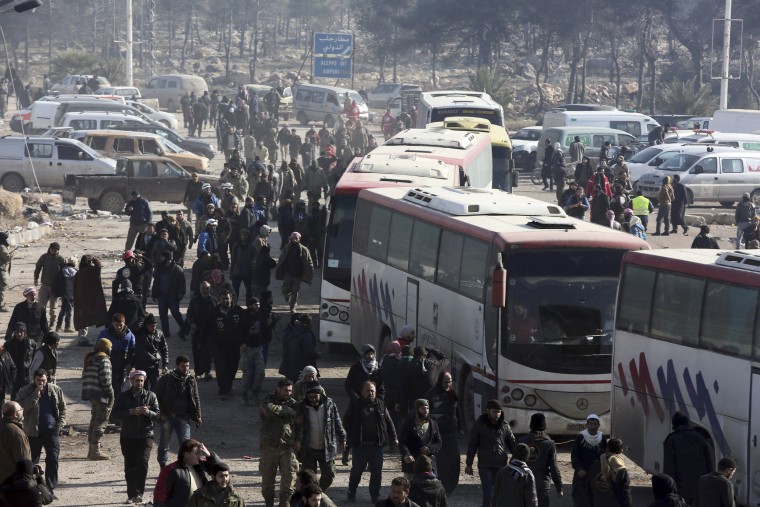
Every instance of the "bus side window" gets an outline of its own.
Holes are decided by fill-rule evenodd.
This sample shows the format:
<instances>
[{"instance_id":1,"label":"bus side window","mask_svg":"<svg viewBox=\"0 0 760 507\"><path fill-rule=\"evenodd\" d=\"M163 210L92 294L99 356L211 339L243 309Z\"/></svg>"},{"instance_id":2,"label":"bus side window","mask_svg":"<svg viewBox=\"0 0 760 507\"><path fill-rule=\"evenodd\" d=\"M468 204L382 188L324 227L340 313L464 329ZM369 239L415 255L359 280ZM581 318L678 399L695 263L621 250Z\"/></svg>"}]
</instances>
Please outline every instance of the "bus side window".
<instances>
[{"instance_id":1,"label":"bus side window","mask_svg":"<svg viewBox=\"0 0 760 507\"><path fill-rule=\"evenodd\" d=\"M388 225L391 219L391 211L380 207L374 207L370 216L369 227L368 256L376 259L384 263L386 262L388 249L388 240L389 230Z\"/></svg>"},{"instance_id":2,"label":"bus side window","mask_svg":"<svg viewBox=\"0 0 760 507\"><path fill-rule=\"evenodd\" d=\"M459 284L460 264L462 256L463 236L444 230L442 234L441 245L438 255L437 273L436 278L437 283L451 289L458 290Z\"/></svg>"},{"instance_id":3,"label":"bus side window","mask_svg":"<svg viewBox=\"0 0 760 507\"><path fill-rule=\"evenodd\" d=\"M463 247L459 286L460 292L465 296L478 300L483 299L483 289L485 284L486 272L486 265L488 257L488 245L483 242L466 237Z\"/></svg>"},{"instance_id":4,"label":"bus side window","mask_svg":"<svg viewBox=\"0 0 760 507\"><path fill-rule=\"evenodd\" d=\"M707 285L704 310L702 314L702 322L700 338L700 347L709 350L721 351L744 357L750 357L752 350L752 334L757 306L758 296L757 289L753 287L742 287L715 281L710 281Z\"/></svg>"},{"instance_id":5,"label":"bus side window","mask_svg":"<svg viewBox=\"0 0 760 507\"><path fill-rule=\"evenodd\" d=\"M438 248L440 237L440 229L433 225L415 219L412 238L414 238L413 244L410 256L409 269L410 273L420 277L428 281L434 281L437 259Z\"/></svg>"},{"instance_id":6,"label":"bus side window","mask_svg":"<svg viewBox=\"0 0 760 507\"><path fill-rule=\"evenodd\" d=\"M679 344L697 346L698 342L699 320L698 316L702 314L702 305L705 280L701 278L672 273L659 272L657 276L654 293L651 326L651 333L653 337ZM677 316L689 315L694 317L684 320Z\"/></svg>"},{"instance_id":7,"label":"bus side window","mask_svg":"<svg viewBox=\"0 0 760 507\"><path fill-rule=\"evenodd\" d=\"M387 261L389 265L404 271L408 271L409 265L409 256L411 248L412 237L413 219L400 213L394 213L392 219L390 227L390 238L392 238L388 246L388 257Z\"/></svg>"},{"instance_id":8,"label":"bus side window","mask_svg":"<svg viewBox=\"0 0 760 507\"><path fill-rule=\"evenodd\" d=\"M634 333L648 335L650 330L649 320L651 313L651 305L656 271L633 266L626 266L622 279L619 306L617 313L617 329Z\"/></svg>"}]
</instances>

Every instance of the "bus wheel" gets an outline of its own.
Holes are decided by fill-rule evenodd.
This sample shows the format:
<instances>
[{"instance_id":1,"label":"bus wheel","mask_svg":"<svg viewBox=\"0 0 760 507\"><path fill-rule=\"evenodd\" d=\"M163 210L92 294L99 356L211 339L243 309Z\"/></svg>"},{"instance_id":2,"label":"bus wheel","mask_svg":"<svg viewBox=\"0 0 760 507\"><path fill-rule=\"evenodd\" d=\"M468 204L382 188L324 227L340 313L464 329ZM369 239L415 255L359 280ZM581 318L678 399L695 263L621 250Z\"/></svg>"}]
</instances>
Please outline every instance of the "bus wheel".
<instances>
[{"instance_id":1,"label":"bus wheel","mask_svg":"<svg viewBox=\"0 0 760 507\"><path fill-rule=\"evenodd\" d=\"M460 412L460 420L462 421L464 430L466 435L468 436L476 420L474 394L475 394L474 381L470 369L465 366L463 374L460 391L460 400L461 400L459 408Z\"/></svg>"}]
</instances>

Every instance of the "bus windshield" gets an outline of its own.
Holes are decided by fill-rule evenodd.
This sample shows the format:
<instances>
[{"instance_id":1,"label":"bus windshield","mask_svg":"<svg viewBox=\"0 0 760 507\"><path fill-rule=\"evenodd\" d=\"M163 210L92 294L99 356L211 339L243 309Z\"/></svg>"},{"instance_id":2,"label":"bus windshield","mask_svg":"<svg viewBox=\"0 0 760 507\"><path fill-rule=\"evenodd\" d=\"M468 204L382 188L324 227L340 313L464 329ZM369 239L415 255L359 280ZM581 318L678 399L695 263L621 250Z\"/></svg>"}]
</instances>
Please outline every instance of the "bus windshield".
<instances>
[{"instance_id":1,"label":"bus windshield","mask_svg":"<svg viewBox=\"0 0 760 507\"><path fill-rule=\"evenodd\" d=\"M613 319L618 272L624 251L614 250L582 250L529 251L505 253L507 272L510 276L508 287L508 305L504 311L501 353L505 358L527 367L549 372L568 374L604 374L610 372L611 364Z\"/></svg>"},{"instance_id":2,"label":"bus windshield","mask_svg":"<svg viewBox=\"0 0 760 507\"><path fill-rule=\"evenodd\" d=\"M429 123L442 122L450 117L472 117L486 119L490 121L492 125L498 125L503 127L503 123L501 119L499 110L495 108L474 108L470 106L463 106L461 107L451 106L433 109Z\"/></svg>"},{"instance_id":3,"label":"bus windshield","mask_svg":"<svg viewBox=\"0 0 760 507\"><path fill-rule=\"evenodd\" d=\"M328 221L326 233L325 250L324 280L332 283L342 289L350 291L352 241L357 195L336 195L331 198L330 205L330 216Z\"/></svg>"},{"instance_id":4,"label":"bus windshield","mask_svg":"<svg viewBox=\"0 0 760 507\"><path fill-rule=\"evenodd\" d=\"M507 146L500 146L492 145L493 168L495 172L501 171L505 172L509 170L510 150Z\"/></svg>"}]
</instances>

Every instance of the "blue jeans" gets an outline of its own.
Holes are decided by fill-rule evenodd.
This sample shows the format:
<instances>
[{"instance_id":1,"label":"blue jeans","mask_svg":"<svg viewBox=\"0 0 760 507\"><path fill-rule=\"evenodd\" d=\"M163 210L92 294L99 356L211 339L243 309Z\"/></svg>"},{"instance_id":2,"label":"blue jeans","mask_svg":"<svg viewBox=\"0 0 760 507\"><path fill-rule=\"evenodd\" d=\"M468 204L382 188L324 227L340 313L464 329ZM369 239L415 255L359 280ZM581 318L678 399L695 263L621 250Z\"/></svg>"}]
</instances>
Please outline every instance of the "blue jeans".
<instances>
[{"instance_id":1,"label":"blue jeans","mask_svg":"<svg viewBox=\"0 0 760 507\"><path fill-rule=\"evenodd\" d=\"M162 330L167 337L170 337L170 332L168 316L169 311L170 311L179 328L179 334L183 336L185 328L184 321L179 307L180 301L176 299L170 299L168 295L160 294L158 300L158 306L161 325Z\"/></svg>"},{"instance_id":2,"label":"blue jeans","mask_svg":"<svg viewBox=\"0 0 760 507\"><path fill-rule=\"evenodd\" d=\"M57 487L58 481L58 465L60 449L60 444L58 430L51 430L50 432L40 433L38 437L29 437L29 441L33 463L39 464L42 449L45 449L45 481L47 486L51 492Z\"/></svg>"},{"instance_id":3,"label":"blue jeans","mask_svg":"<svg viewBox=\"0 0 760 507\"><path fill-rule=\"evenodd\" d=\"M496 476L499 470L499 467L486 467L480 468L479 466L478 470L480 478L482 490L483 506L488 507L491 505L491 498Z\"/></svg>"},{"instance_id":4,"label":"blue jeans","mask_svg":"<svg viewBox=\"0 0 760 507\"><path fill-rule=\"evenodd\" d=\"M382 477L383 455L383 450L382 446L375 444L356 446L352 448L352 467L350 472L348 492L355 494L363 473L369 465L370 473L369 490L371 498L377 498L379 495Z\"/></svg>"},{"instance_id":5,"label":"blue jeans","mask_svg":"<svg viewBox=\"0 0 760 507\"><path fill-rule=\"evenodd\" d=\"M159 446L157 455L157 459L162 469L169 462L168 451L172 433L176 433L178 441L178 447L183 442L191 437L191 431L190 420L188 416L170 417L166 420L161 420Z\"/></svg>"}]
</instances>

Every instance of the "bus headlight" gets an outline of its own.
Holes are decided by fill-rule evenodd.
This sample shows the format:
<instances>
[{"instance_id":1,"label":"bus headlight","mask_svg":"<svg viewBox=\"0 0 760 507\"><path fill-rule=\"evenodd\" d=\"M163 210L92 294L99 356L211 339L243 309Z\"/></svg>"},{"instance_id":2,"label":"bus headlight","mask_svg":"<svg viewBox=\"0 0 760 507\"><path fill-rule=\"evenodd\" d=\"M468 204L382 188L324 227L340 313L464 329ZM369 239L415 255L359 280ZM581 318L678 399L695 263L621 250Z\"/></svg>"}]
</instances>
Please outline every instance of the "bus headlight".
<instances>
[{"instance_id":1,"label":"bus headlight","mask_svg":"<svg viewBox=\"0 0 760 507\"><path fill-rule=\"evenodd\" d=\"M507 387L506 385L502 387L501 391L505 394L509 393L510 389L508 385Z\"/></svg>"},{"instance_id":2,"label":"bus headlight","mask_svg":"<svg viewBox=\"0 0 760 507\"><path fill-rule=\"evenodd\" d=\"M537 399L536 396L532 395L528 395L527 397L526 395L524 402L527 406L531 407L535 405L537 403Z\"/></svg>"},{"instance_id":3,"label":"bus headlight","mask_svg":"<svg viewBox=\"0 0 760 507\"><path fill-rule=\"evenodd\" d=\"M524 395L524 392L520 389L514 389L511 394L512 398L516 401L518 401L522 399Z\"/></svg>"},{"instance_id":4,"label":"bus headlight","mask_svg":"<svg viewBox=\"0 0 760 507\"><path fill-rule=\"evenodd\" d=\"M324 310L328 308L328 304L326 303L322 303L321 308Z\"/></svg>"},{"instance_id":5,"label":"bus headlight","mask_svg":"<svg viewBox=\"0 0 760 507\"><path fill-rule=\"evenodd\" d=\"M504 404L508 404L511 403L512 400L511 399L509 396L505 396L502 401L503 401Z\"/></svg>"},{"instance_id":6,"label":"bus headlight","mask_svg":"<svg viewBox=\"0 0 760 507\"><path fill-rule=\"evenodd\" d=\"M321 314L321 318L326 319L328 318L328 313L326 312L322 312Z\"/></svg>"},{"instance_id":7,"label":"bus headlight","mask_svg":"<svg viewBox=\"0 0 760 507\"><path fill-rule=\"evenodd\" d=\"M334 316L338 314L338 308L335 306L331 306L328 311L329 311L329 315Z\"/></svg>"},{"instance_id":8,"label":"bus headlight","mask_svg":"<svg viewBox=\"0 0 760 507\"><path fill-rule=\"evenodd\" d=\"M349 316L348 312L344 311L343 311L339 313L338 317L341 322L344 322L348 321L349 317Z\"/></svg>"}]
</instances>

